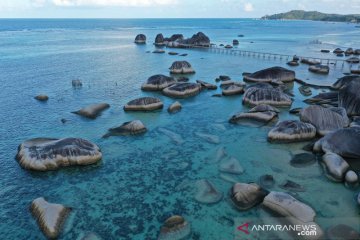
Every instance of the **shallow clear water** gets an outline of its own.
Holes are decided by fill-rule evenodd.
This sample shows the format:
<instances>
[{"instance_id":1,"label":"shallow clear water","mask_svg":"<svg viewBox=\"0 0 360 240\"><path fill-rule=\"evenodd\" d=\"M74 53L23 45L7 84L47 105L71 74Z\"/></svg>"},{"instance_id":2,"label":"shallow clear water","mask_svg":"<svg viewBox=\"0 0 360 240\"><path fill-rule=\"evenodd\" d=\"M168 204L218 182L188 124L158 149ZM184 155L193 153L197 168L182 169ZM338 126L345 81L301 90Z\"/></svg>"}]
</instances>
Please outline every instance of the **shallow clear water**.
<instances>
[{"instance_id":1,"label":"shallow clear water","mask_svg":"<svg viewBox=\"0 0 360 240\"><path fill-rule=\"evenodd\" d=\"M284 191L277 186L286 179L299 183L305 187L306 191L292 194L316 209L319 224L324 228L339 221L358 228L359 213L354 200L355 191L328 181L318 163L305 168L294 168L289 163L292 154L298 152L304 144L274 145L267 143L266 136L271 126L263 127L234 126L227 123L230 115L248 109L241 104L241 96L217 98L210 97L217 91L204 91L197 97L180 101L184 110L174 115L169 115L165 108L174 101L157 93L142 92L139 87L152 74L168 74L168 68L173 61L181 59L188 60L198 72L190 76L191 82L199 79L211 82L221 74L229 75L235 80L242 80L242 72L251 72L276 65L285 66L286 60L272 60L212 53L205 51L176 49L177 52L190 54L185 57L146 53L154 48L151 44L156 34L162 32L166 37L176 32L189 36L202 30L216 43L229 43L239 34L244 34L238 48L257 51L334 58L333 54L321 54L320 49L340 47L360 48L360 31L351 24L289 21L285 22L229 19L225 20L203 19L174 19L166 20L155 19L151 20L0 20L0 78L2 89L0 100L0 154L2 163L0 174L0 235L2 239L44 239L29 211L29 205L33 199L42 196L53 202L62 203L74 208L74 213L61 237L63 239L75 239L85 232L95 232L104 239L156 239L163 220L174 214L183 215L192 225L194 239L233 239L236 235L236 226L244 220L257 218L263 216L263 210L258 207L246 212L239 212L229 203L228 192L232 184L221 177L217 164L212 161L218 147L225 146L228 154L239 159L245 170L244 174L230 177L242 182L256 182L262 174L272 174L278 184L271 190ZM14 159L19 144L26 139L40 137L82 137L90 140L102 147L103 159L99 164L85 167L73 167L46 173L37 173L22 169ZM219 204L205 205L194 201L194 181L208 178L225 196ZM158 96L165 104L164 110L151 113L125 113L121 108L127 101L141 96ZM144 136L100 138L108 129L133 119L141 119L149 130ZM329 85L349 70L348 65L331 69L329 76L320 76L309 73L305 66L294 68L298 78L317 84ZM95 102L107 102L112 106L95 120L86 120L70 112ZM185 142L179 146L158 130L160 126L181 135ZM197 137L195 131L220 136L221 144L211 144ZM141 47L132 43L137 33L145 33L148 38L148 44ZM305 98L298 93L298 85L294 83L295 100L292 107L301 107ZM43 104L32 98L39 93L46 93L51 99ZM70 81L75 78L80 78L84 85L81 89L73 89ZM284 110L280 116L280 120L296 118ZM324 44L308 44L318 39ZM63 117L68 120L64 125L60 122Z\"/></svg>"}]
</instances>

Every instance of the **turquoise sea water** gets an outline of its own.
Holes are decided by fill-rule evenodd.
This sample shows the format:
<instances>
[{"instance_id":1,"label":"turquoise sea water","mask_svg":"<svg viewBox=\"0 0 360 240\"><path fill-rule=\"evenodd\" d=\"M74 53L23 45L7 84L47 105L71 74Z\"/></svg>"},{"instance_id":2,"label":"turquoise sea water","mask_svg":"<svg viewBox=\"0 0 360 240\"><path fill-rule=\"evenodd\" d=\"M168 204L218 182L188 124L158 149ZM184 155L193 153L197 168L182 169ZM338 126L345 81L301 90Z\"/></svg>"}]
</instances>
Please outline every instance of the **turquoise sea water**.
<instances>
[{"instance_id":1,"label":"turquoise sea water","mask_svg":"<svg viewBox=\"0 0 360 240\"><path fill-rule=\"evenodd\" d=\"M227 122L232 114L249 109L241 104L241 96L214 98L210 96L221 91L203 91L200 95L190 99L182 100L183 110L175 115L169 115L165 108L174 101L157 93L142 92L139 87L150 76L156 74L167 74L171 63L176 60L188 60L197 72L189 77L191 82L199 79L214 83L214 79L221 74L229 75L233 80L242 80L242 72L250 72L277 65L286 67L285 60L271 60L211 53L206 51L175 49L180 53L189 53L185 57L146 53L154 49L152 43L157 33L163 33L165 37L178 32L188 37L202 30L215 43L230 43L240 34L246 35L240 41L238 48L246 50L335 58L334 54L321 54L320 49L348 48L360 48L360 30L351 24L297 21L266 21L234 19L179 19L101 20L0 20L0 81L2 89L0 97L0 156L1 161L0 182L0 239L45 239L29 211L29 205L33 199L43 196L51 202L62 203L75 209L60 239L76 239L88 232L94 232L104 239L156 239L162 223L172 214L183 215L192 225L192 239L235 239L237 224L252 219L260 218L266 213L259 207L246 212L238 212L229 202L228 192L232 184L224 179L213 160L217 149L224 145L228 154L237 158L246 171L243 175L226 176L241 182L257 182L261 175L272 174L277 182L272 190L285 191L277 186L287 179L305 186L306 191L291 194L313 207L317 213L319 224L325 229L333 224L344 223L358 228L359 212L354 200L355 190L348 189L342 184L332 183L325 177L319 163L305 168L294 168L289 163L292 154L298 153L304 144L275 145L267 143L266 136L271 126L260 127L238 126L231 125ZM66 137L70 136L86 138L100 145L104 158L99 164L83 167L73 167L45 173L32 172L22 169L14 159L19 144L24 140L35 137ZM209 179L224 195L224 199L216 204L207 206L194 200L194 183L200 179ZM164 110L151 113L126 113L121 109L128 101L140 96L158 96L165 104ZM100 138L108 129L134 119L140 119L149 130L144 136ZM310 73L305 65L295 68L297 77L312 83L328 85L350 70L347 65L343 68L332 69L328 76L321 76ZM95 102L107 102L112 106L95 120L86 120L70 112ZM165 128L179 134L184 140L183 144L177 144L157 129ZM221 144L211 144L196 136L196 132L220 136ZM292 107L302 107L304 98L297 90L299 86L295 83L292 88L296 97ZM147 34L148 44L141 46L132 43L137 33ZM51 97L47 103L36 102L33 97L41 92ZM72 89L71 80L79 77L85 85L80 89ZM297 118L284 110L280 115L280 120ZM69 120L64 124L60 123L62 118ZM323 44L312 44L317 39ZM314 96L319 90L312 89Z\"/></svg>"}]
</instances>

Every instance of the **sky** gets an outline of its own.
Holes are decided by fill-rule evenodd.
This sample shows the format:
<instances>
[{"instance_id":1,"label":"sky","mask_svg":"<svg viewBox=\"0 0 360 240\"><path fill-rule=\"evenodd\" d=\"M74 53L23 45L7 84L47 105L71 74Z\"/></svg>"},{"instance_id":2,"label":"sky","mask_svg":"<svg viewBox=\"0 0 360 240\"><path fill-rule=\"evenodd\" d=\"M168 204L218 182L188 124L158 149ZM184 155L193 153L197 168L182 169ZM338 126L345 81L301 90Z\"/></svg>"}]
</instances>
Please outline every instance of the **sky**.
<instances>
[{"instance_id":1,"label":"sky","mask_svg":"<svg viewBox=\"0 0 360 240\"><path fill-rule=\"evenodd\" d=\"M284 12L291 10L314 10L329 13L338 13L343 14L360 13L360 0L0 0L0 18L257 18L269 14Z\"/></svg>"}]
</instances>

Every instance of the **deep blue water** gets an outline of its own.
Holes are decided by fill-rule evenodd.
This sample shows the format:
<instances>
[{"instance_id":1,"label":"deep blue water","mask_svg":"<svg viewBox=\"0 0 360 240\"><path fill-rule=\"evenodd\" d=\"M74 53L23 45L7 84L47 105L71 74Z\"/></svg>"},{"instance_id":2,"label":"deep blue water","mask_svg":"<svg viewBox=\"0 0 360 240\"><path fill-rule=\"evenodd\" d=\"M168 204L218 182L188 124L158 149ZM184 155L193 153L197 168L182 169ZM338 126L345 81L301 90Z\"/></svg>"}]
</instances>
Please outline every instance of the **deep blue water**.
<instances>
[{"instance_id":1,"label":"deep blue water","mask_svg":"<svg viewBox=\"0 0 360 240\"><path fill-rule=\"evenodd\" d=\"M272 174L278 183L288 179L303 185L307 191L293 194L314 208L324 229L338 220L357 228L359 215L354 200L355 191L329 181L318 164L302 169L295 169L288 163L292 154L299 152L303 144L273 145L267 143L266 136L271 126L264 127L232 126L226 122L231 115L247 109L241 105L241 96L216 98L210 96L221 91L204 91L199 96L181 101L184 110L174 115L167 114L166 107L174 101L157 93L142 92L139 87L152 74L168 74L168 69L173 61L181 59L189 61L197 72L189 78L193 81L199 79L211 82L221 74L230 75L232 79L242 81L242 72L251 72L276 65L285 66L286 60L234 56L194 50L176 49L179 53L189 53L186 57L145 53L154 49L152 43L157 33L163 33L166 37L177 32L189 37L199 31L206 33L214 43L230 43L241 34L239 49L327 58L335 58L334 54L321 54L320 49L333 49L337 47L360 48L360 30L351 24L301 21L263 21L247 19L119 19L76 20L1 19L0 24L0 81L2 89L0 97L0 156L1 161L0 182L0 239L44 239L29 211L29 205L33 199L43 196L50 201L64 204L74 208L73 215L61 237L63 239L75 239L88 232L95 232L104 239L155 239L164 220L173 214L183 215L192 225L193 236L202 239L233 239L236 234L236 225L244 220L263 217L264 213L259 207L246 212L239 212L230 205L227 194L232 184L224 179L229 177L242 182L256 182L262 174ZM103 159L99 164L83 167L73 167L46 173L37 173L22 169L14 159L19 144L27 138L42 137L82 137L90 140L102 147ZM225 194L224 200L214 205L204 205L194 200L194 183L200 179L208 179ZM219 146L226 146L228 155L236 157L245 169L245 173L238 176L225 176L219 172L217 163L210 162ZM132 119L141 119L149 130L145 135L137 137L114 137L106 139L100 138L108 129ZM163 100L165 107L162 111L150 113L126 113L121 109L128 101L141 96L157 96ZM295 68L298 78L311 82L328 85L350 70L348 66L332 68L329 76L319 76L308 72L306 65ZM108 102L112 107L95 120L86 120L70 112L95 102ZM160 126L181 135L185 142L179 146L159 131ZM196 131L220 136L221 143L216 146L196 137ZM304 107L304 97L298 93L298 85L294 83L295 100L292 107ZM133 40L137 33L145 33L149 42L143 46L134 45ZM51 97L47 103L36 102L33 97L41 92ZM72 89L71 79L80 78L84 85L81 89ZM286 109L280 114L280 120L295 118L287 113ZM64 125L60 122L63 117L68 120ZM317 39L323 44L311 44ZM273 190L284 191L277 186ZM313 88L313 94L319 93Z\"/></svg>"}]
</instances>

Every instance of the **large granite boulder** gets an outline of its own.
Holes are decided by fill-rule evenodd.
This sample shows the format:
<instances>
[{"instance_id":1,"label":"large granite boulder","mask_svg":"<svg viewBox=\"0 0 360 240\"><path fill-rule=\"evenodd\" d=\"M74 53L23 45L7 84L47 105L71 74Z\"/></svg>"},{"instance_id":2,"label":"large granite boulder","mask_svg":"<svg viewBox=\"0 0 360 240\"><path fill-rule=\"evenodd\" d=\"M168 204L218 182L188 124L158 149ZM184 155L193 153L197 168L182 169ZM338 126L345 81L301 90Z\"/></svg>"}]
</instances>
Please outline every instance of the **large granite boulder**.
<instances>
[{"instance_id":1,"label":"large granite boulder","mask_svg":"<svg viewBox=\"0 0 360 240\"><path fill-rule=\"evenodd\" d=\"M328 134L324 137L315 143L314 148L315 151L322 151L328 154L328 152L337 154L343 157L343 158L347 158L360 159L360 127L352 127L350 128L346 128L338 130Z\"/></svg>"},{"instance_id":2,"label":"large granite boulder","mask_svg":"<svg viewBox=\"0 0 360 240\"><path fill-rule=\"evenodd\" d=\"M292 102L292 100L289 95L285 94L281 89L277 88L274 87L269 84L265 83L258 83L249 87L245 92L243 98L243 104L256 105L265 104L275 106L291 106Z\"/></svg>"},{"instance_id":3,"label":"large granite boulder","mask_svg":"<svg viewBox=\"0 0 360 240\"><path fill-rule=\"evenodd\" d=\"M192 67L190 63L186 61L176 61L174 62L173 62L170 68L170 73L173 74L188 74L195 73L195 71Z\"/></svg>"},{"instance_id":4,"label":"large granite boulder","mask_svg":"<svg viewBox=\"0 0 360 240\"><path fill-rule=\"evenodd\" d=\"M339 106L345 108L348 115L351 116L359 116L360 114L360 81L358 80L353 80L339 90Z\"/></svg>"},{"instance_id":5,"label":"large granite boulder","mask_svg":"<svg viewBox=\"0 0 360 240\"><path fill-rule=\"evenodd\" d=\"M134 42L138 44L145 44L146 42L146 36L143 34L139 34L135 37L135 41Z\"/></svg>"},{"instance_id":6,"label":"large granite boulder","mask_svg":"<svg viewBox=\"0 0 360 240\"><path fill-rule=\"evenodd\" d=\"M144 124L139 120L134 120L132 121L126 122L119 126L114 128L110 128L107 133L102 137L106 138L112 136L119 136L132 135L136 135L141 134L147 131L147 130Z\"/></svg>"},{"instance_id":7,"label":"large granite boulder","mask_svg":"<svg viewBox=\"0 0 360 240\"><path fill-rule=\"evenodd\" d=\"M42 196L32 201L30 208L31 213L36 220L41 230L48 239L57 239L63 227L63 226L71 211L71 209L60 204L50 203L46 201Z\"/></svg>"},{"instance_id":8,"label":"large granite boulder","mask_svg":"<svg viewBox=\"0 0 360 240\"><path fill-rule=\"evenodd\" d=\"M79 115L87 118L94 119L100 115L103 111L110 107L110 105L106 103L101 103L97 104L93 104L81 109L77 111L71 113L77 114Z\"/></svg>"},{"instance_id":9,"label":"large granite boulder","mask_svg":"<svg viewBox=\"0 0 360 240\"><path fill-rule=\"evenodd\" d=\"M304 229L311 226L315 226L316 236L306 236L306 239L322 239L323 235L323 231L314 221L316 214L314 210L309 206L301 202L290 195L286 193L278 192L270 192L264 199L263 204L264 206L279 215L285 218L285 220L291 224L296 225L302 225Z\"/></svg>"},{"instance_id":10,"label":"large granite boulder","mask_svg":"<svg viewBox=\"0 0 360 240\"><path fill-rule=\"evenodd\" d=\"M350 123L344 108L338 108L334 107L328 108L321 107L321 106L314 105L306 108L302 110L300 114L300 118L302 122L310 123L315 126L318 134L323 136L332 131L343 128L349 126L349 122Z\"/></svg>"},{"instance_id":11,"label":"large granite boulder","mask_svg":"<svg viewBox=\"0 0 360 240\"><path fill-rule=\"evenodd\" d=\"M223 87L222 91L222 95L227 96L237 95L245 93L244 92L244 86L243 86L236 84L229 84L231 85L227 85Z\"/></svg>"},{"instance_id":12,"label":"large granite boulder","mask_svg":"<svg viewBox=\"0 0 360 240\"><path fill-rule=\"evenodd\" d=\"M231 189L230 191L231 197L231 199L235 206L240 210L247 210L262 202L265 197L268 193L268 192L255 183L235 183Z\"/></svg>"},{"instance_id":13,"label":"large granite boulder","mask_svg":"<svg viewBox=\"0 0 360 240\"><path fill-rule=\"evenodd\" d=\"M159 35L158 33L155 39L155 43L153 43L157 46L163 46L165 45L164 40L163 34L159 33Z\"/></svg>"},{"instance_id":14,"label":"large granite boulder","mask_svg":"<svg viewBox=\"0 0 360 240\"><path fill-rule=\"evenodd\" d=\"M328 178L334 181L338 182L342 182L344 179L345 174L347 171L349 167L348 163L340 156L334 153L329 152L325 154L324 154L322 158L322 161L324 165L327 174L326 174Z\"/></svg>"},{"instance_id":15,"label":"large granite boulder","mask_svg":"<svg viewBox=\"0 0 360 240\"><path fill-rule=\"evenodd\" d=\"M291 82L295 80L295 72L281 67L273 67L265 69L256 72L249 75L244 76L244 81L253 82L269 82L267 83L276 82Z\"/></svg>"},{"instance_id":16,"label":"large granite boulder","mask_svg":"<svg viewBox=\"0 0 360 240\"><path fill-rule=\"evenodd\" d=\"M312 124L306 123L301 122L296 120L287 120L280 122L273 128L273 130L272 128L268 134L268 140L272 142L291 142L306 141L312 139L316 136L316 129Z\"/></svg>"},{"instance_id":17,"label":"large granite boulder","mask_svg":"<svg viewBox=\"0 0 360 240\"><path fill-rule=\"evenodd\" d=\"M164 95L175 98L186 98L198 95L200 93L201 89L201 84L191 83L184 82L186 83L177 83L171 86L166 88L162 91Z\"/></svg>"},{"instance_id":18,"label":"large granite boulder","mask_svg":"<svg viewBox=\"0 0 360 240\"><path fill-rule=\"evenodd\" d=\"M205 33L199 32L195 34L190 38L186 39L182 41L180 46L188 46L186 45L194 46L209 47L210 45L210 41L209 37L204 34Z\"/></svg>"},{"instance_id":19,"label":"large granite boulder","mask_svg":"<svg viewBox=\"0 0 360 240\"><path fill-rule=\"evenodd\" d=\"M127 111L152 111L156 110L161 109L163 108L163 104L159 98L151 97L142 97L130 101L124 106L124 110Z\"/></svg>"},{"instance_id":20,"label":"large granite boulder","mask_svg":"<svg viewBox=\"0 0 360 240\"><path fill-rule=\"evenodd\" d=\"M332 86L334 89L339 89L353 81L360 81L360 76L358 75L348 75L343 77L342 77L337 80Z\"/></svg>"},{"instance_id":21,"label":"large granite boulder","mask_svg":"<svg viewBox=\"0 0 360 240\"><path fill-rule=\"evenodd\" d=\"M35 138L26 141L19 145L16 159L23 168L33 170L41 171L54 170L63 167L74 165L89 165L97 162L102 159L102 154L98 146L86 140L79 138L65 138L61 139L45 138Z\"/></svg>"},{"instance_id":22,"label":"large granite boulder","mask_svg":"<svg viewBox=\"0 0 360 240\"><path fill-rule=\"evenodd\" d=\"M173 215L175 216L172 216L166 220L161 228L160 233L158 237L158 240L178 240L187 239L191 233L191 228L190 223L187 222L183 217L178 215Z\"/></svg>"},{"instance_id":23,"label":"large granite boulder","mask_svg":"<svg viewBox=\"0 0 360 240\"><path fill-rule=\"evenodd\" d=\"M161 74L157 74L152 76L147 79L146 83L144 83L141 87L142 90L147 91L160 91L169 86L176 83L176 81L173 77L169 77Z\"/></svg>"}]
</instances>

